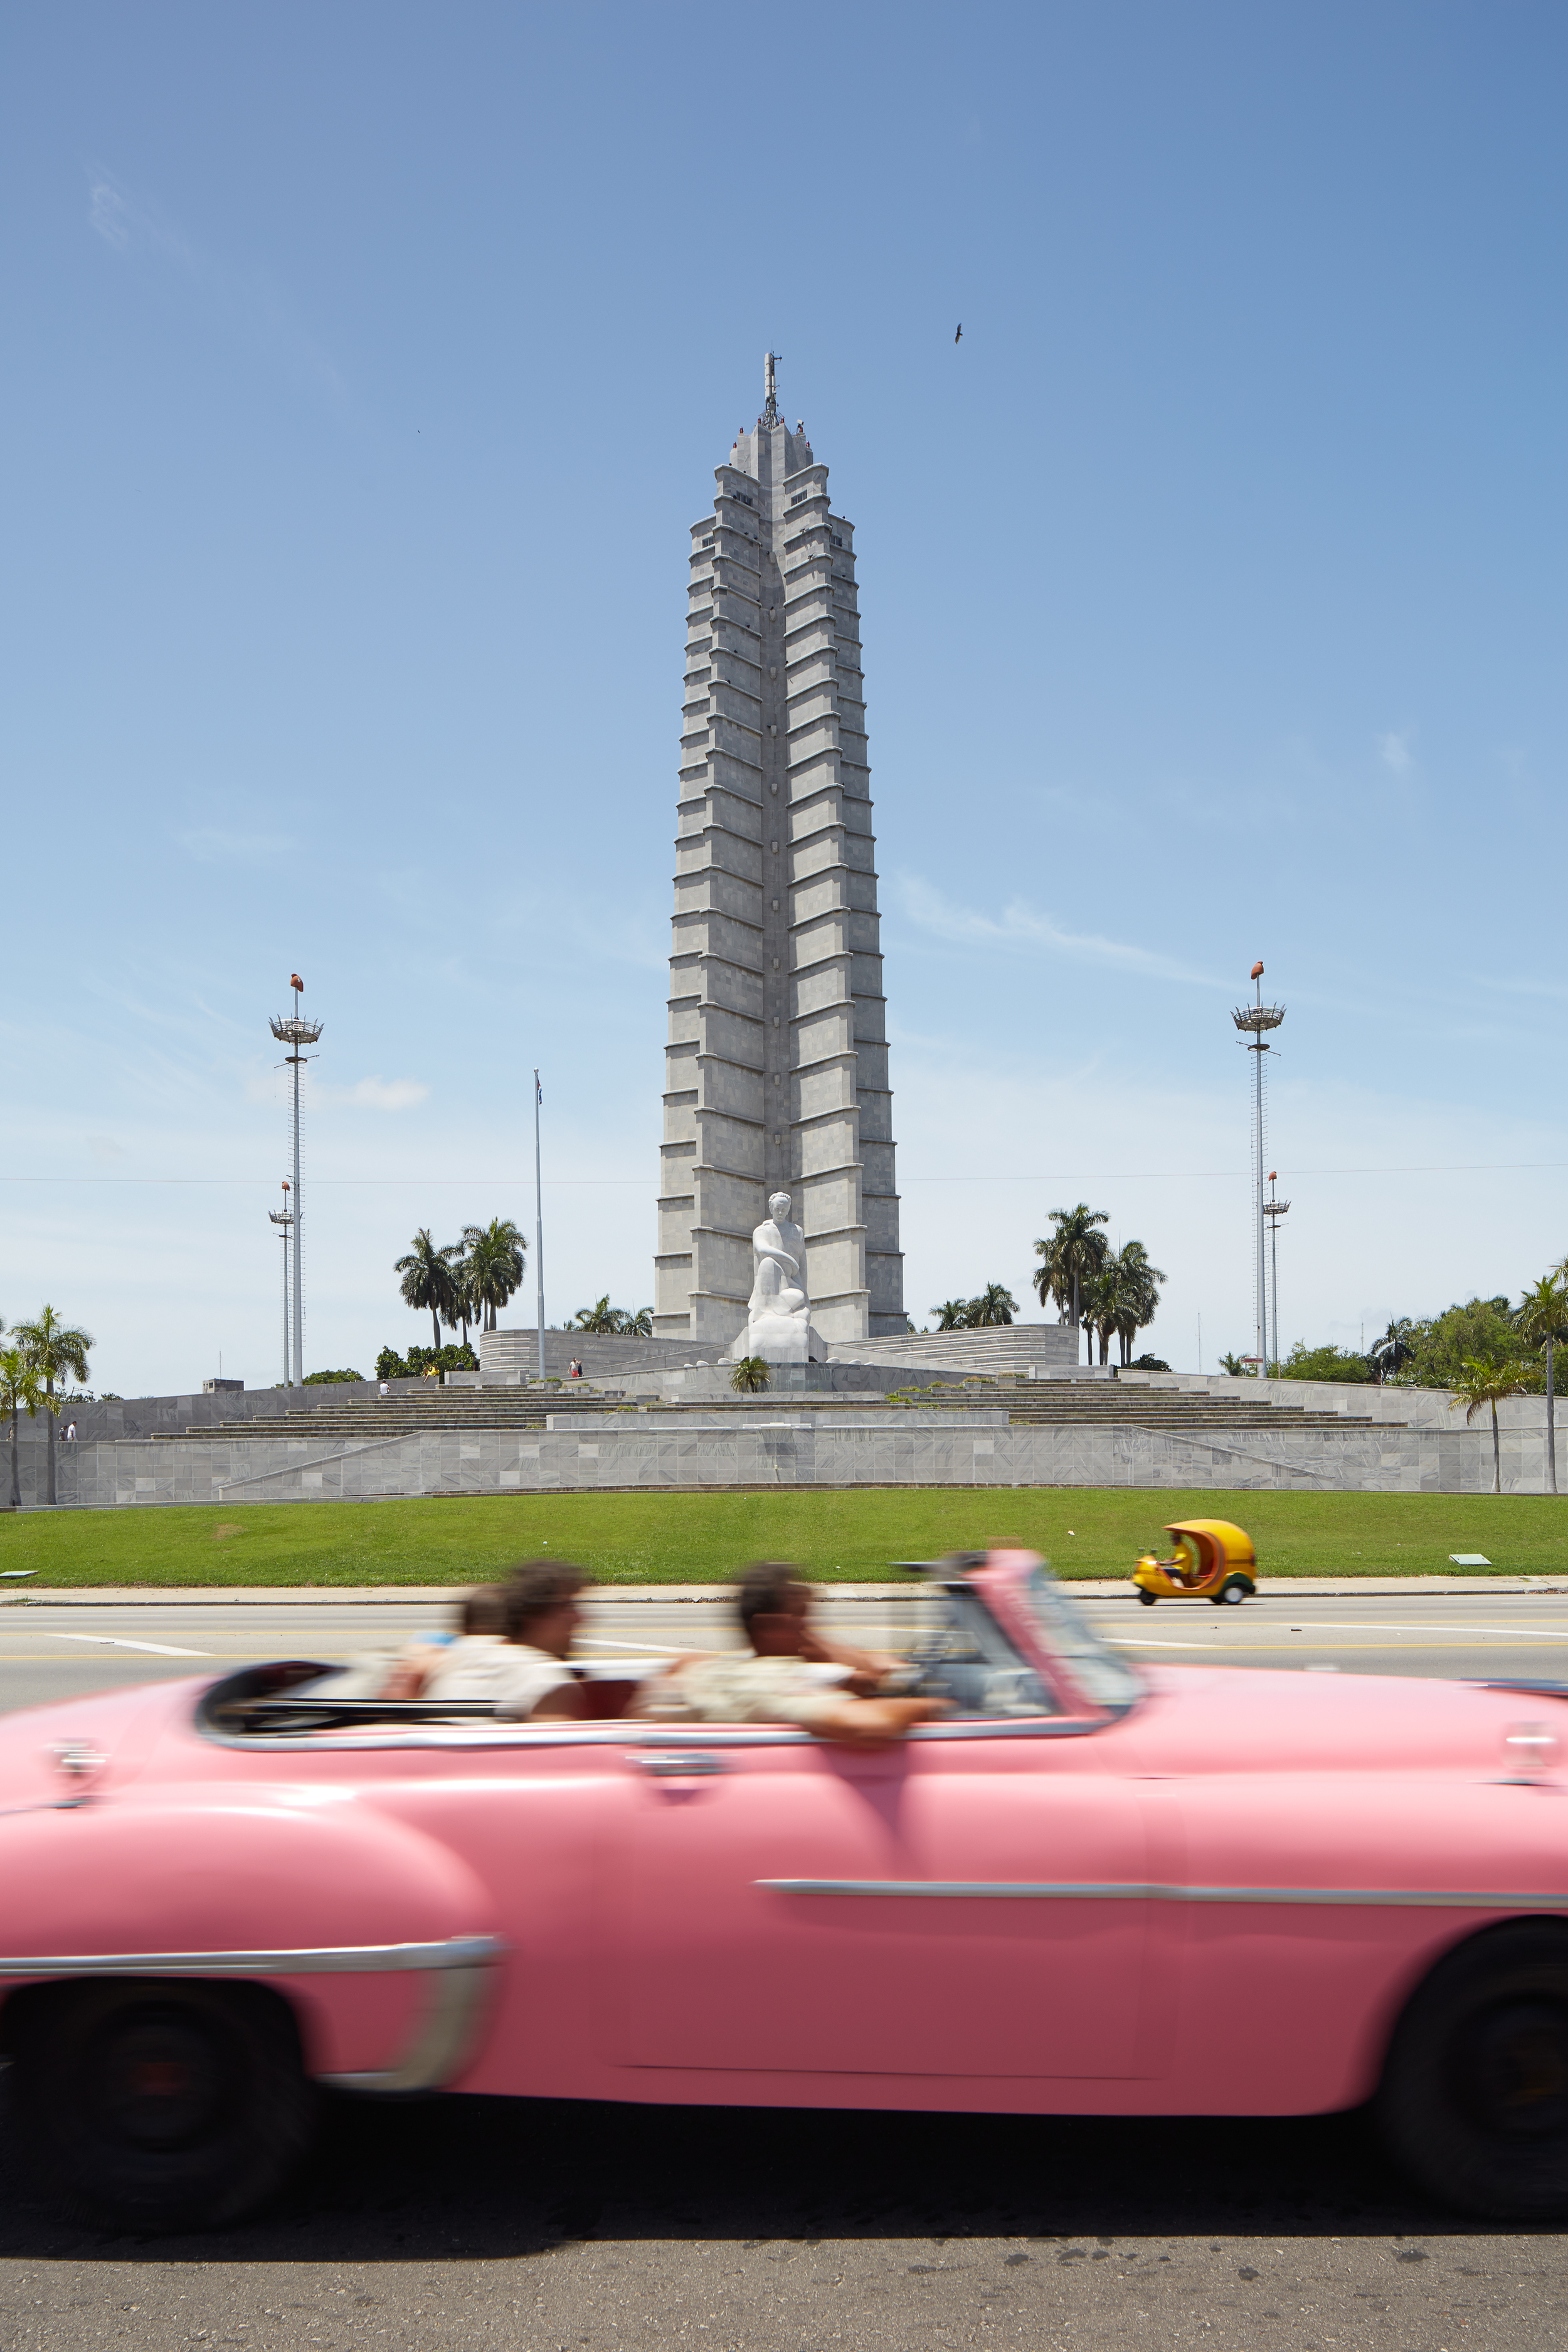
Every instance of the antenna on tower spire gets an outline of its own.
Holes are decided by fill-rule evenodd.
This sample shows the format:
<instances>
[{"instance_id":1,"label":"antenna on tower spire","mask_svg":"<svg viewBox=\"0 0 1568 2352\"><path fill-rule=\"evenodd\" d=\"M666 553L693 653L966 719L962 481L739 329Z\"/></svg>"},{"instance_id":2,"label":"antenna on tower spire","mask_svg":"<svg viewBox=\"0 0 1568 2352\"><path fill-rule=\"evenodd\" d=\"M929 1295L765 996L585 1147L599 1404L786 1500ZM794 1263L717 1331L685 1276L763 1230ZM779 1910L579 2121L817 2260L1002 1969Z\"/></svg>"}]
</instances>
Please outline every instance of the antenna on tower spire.
<instances>
[{"instance_id":1,"label":"antenna on tower spire","mask_svg":"<svg viewBox=\"0 0 1568 2352\"><path fill-rule=\"evenodd\" d=\"M775 366L782 355L770 351L765 355L765 400L763 422L766 426L776 426L779 422L776 391Z\"/></svg>"}]
</instances>

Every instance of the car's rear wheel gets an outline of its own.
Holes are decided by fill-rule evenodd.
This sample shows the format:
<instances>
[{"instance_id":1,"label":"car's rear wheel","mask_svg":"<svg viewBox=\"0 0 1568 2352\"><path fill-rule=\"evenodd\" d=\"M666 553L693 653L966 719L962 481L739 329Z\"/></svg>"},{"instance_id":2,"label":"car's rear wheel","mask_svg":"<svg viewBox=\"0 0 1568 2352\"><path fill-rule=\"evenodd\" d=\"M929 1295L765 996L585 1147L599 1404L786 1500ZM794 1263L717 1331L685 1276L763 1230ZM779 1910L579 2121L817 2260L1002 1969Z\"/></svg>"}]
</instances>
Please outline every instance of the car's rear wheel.
<instances>
[{"instance_id":1,"label":"car's rear wheel","mask_svg":"<svg viewBox=\"0 0 1568 2352\"><path fill-rule=\"evenodd\" d=\"M1143 1588L1139 1588L1139 1600L1144 1605L1155 1605L1158 1596L1154 1593Z\"/></svg>"},{"instance_id":2,"label":"car's rear wheel","mask_svg":"<svg viewBox=\"0 0 1568 2352\"><path fill-rule=\"evenodd\" d=\"M1413 1998L1394 2034L1376 2105L1383 2133L1397 2158L1433 2195L1461 2210L1509 2220L1544 2219L1568 2211L1568 1932L1552 1922L1526 1922L1484 1932L1444 1959Z\"/></svg>"},{"instance_id":3,"label":"car's rear wheel","mask_svg":"<svg viewBox=\"0 0 1568 2352\"><path fill-rule=\"evenodd\" d=\"M261 2203L279 2188L309 2146L314 2124L315 2092L304 2075L293 2019L281 1999L261 1988L108 1979L97 1984L47 1988L27 2000L14 2032L18 2119L38 2175L73 2207L116 2224L154 2231L208 2226L234 2220Z\"/></svg>"}]
</instances>

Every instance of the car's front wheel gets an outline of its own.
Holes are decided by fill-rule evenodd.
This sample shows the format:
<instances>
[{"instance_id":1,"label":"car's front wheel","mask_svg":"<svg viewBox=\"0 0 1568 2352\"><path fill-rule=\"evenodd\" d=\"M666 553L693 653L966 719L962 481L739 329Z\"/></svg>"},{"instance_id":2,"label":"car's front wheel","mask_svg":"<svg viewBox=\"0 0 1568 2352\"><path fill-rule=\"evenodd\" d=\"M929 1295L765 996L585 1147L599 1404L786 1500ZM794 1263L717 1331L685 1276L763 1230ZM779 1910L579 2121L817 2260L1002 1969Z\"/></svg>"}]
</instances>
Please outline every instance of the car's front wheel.
<instances>
[{"instance_id":1,"label":"car's front wheel","mask_svg":"<svg viewBox=\"0 0 1568 2352\"><path fill-rule=\"evenodd\" d=\"M1461 2210L1509 2220L1541 2220L1568 2212L1568 1933L1552 1922L1530 1921L1487 1931L1444 1958L1413 1998L1394 2033L1375 2105L1385 2139L1403 2166L1436 2197Z\"/></svg>"},{"instance_id":2,"label":"car's front wheel","mask_svg":"<svg viewBox=\"0 0 1568 2352\"><path fill-rule=\"evenodd\" d=\"M272 2195L305 2152L314 2127L315 2093L304 2074L293 2018L280 1999L261 1988L121 1979L43 1989L27 2000L13 2038L19 2123L39 2176L72 2206L118 2225L154 2231L209 2226L237 2219Z\"/></svg>"}]
</instances>

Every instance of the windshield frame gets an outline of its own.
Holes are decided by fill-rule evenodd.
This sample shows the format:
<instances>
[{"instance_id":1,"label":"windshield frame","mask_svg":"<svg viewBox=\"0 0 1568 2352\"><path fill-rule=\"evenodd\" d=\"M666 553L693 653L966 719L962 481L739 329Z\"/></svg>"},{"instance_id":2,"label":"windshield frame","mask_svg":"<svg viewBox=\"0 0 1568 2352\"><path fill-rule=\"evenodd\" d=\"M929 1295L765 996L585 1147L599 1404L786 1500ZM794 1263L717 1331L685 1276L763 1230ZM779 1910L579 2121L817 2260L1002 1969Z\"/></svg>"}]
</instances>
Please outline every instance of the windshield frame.
<instances>
[{"instance_id":1,"label":"windshield frame","mask_svg":"<svg viewBox=\"0 0 1568 2352\"><path fill-rule=\"evenodd\" d=\"M1137 1706L1147 1693L1147 1682L1137 1665L1119 1655L1081 1616L1041 1556L1023 1550L990 1553L983 1565L971 1570L967 1581L979 1593L1008 1640L1040 1672L1062 1697L1064 1714L1110 1722L1121 1719ZM1054 1637L1070 1630L1075 1638L1071 1649ZM1121 1686L1113 1696L1106 1687L1108 1677ZM1075 1670L1075 1656L1086 1662Z\"/></svg>"}]
</instances>

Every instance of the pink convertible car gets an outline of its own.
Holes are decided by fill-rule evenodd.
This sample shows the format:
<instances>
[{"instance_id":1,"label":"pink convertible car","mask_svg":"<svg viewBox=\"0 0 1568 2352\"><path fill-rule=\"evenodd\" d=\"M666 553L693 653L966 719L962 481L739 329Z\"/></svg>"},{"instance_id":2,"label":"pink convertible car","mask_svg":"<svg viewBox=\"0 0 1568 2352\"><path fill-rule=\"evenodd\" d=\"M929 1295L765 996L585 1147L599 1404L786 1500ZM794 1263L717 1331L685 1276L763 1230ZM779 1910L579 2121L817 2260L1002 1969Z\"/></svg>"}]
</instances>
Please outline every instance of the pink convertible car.
<instances>
[{"instance_id":1,"label":"pink convertible car","mask_svg":"<svg viewBox=\"0 0 1568 2352\"><path fill-rule=\"evenodd\" d=\"M34 2168L87 2209L149 2228L234 2217L272 2191L306 2145L318 2084L380 2095L421 2089L625 2101L1083 2114L1300 2115L1375 2100L1393 2148L1427 2189L1465 2208L1521 2217L1568 2209L1568 1781L1557 1774L1559 1696L1495 1686L1205 1668L1136 1670L1100 1642L1029 1554L1000 1552L938 1566L912 1672L950 1710L896 1748L855 1753L788 1727L670 1727L621 1718L632 1682L598 1679L591 1720L511 1725L457 1708L336 1700L302 1661L29 1711L0 1724L0 2025Z\"/></svg>"}]
</instances>

